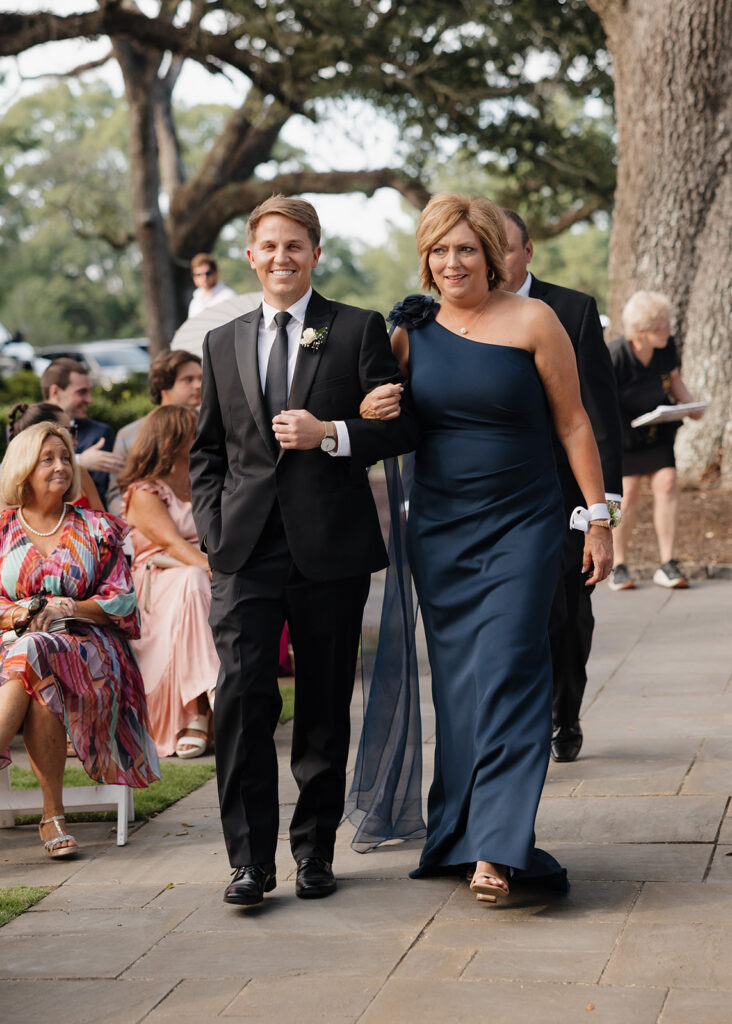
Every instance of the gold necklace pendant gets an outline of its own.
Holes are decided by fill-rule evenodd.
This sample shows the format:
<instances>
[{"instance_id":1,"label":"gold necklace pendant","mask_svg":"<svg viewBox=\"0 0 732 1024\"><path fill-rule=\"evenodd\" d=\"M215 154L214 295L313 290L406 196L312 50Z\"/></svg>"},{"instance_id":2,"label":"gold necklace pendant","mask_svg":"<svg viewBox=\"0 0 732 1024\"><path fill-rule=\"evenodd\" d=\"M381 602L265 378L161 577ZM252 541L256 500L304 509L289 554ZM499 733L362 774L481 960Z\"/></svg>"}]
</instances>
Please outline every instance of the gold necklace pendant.
<instances>
[{"instance_id":1,"label":"gold necklace pendant","mask_svg":"<svg viewBox=\"0 0 732 1024\"><path fill-rule=\"evenodd\" d=\"M471 333L480 321L487 309L490 301L488 299L473 317L468 326L458 326L456 332L463 336L465 336Z\"/></svg>"}]
</instances>

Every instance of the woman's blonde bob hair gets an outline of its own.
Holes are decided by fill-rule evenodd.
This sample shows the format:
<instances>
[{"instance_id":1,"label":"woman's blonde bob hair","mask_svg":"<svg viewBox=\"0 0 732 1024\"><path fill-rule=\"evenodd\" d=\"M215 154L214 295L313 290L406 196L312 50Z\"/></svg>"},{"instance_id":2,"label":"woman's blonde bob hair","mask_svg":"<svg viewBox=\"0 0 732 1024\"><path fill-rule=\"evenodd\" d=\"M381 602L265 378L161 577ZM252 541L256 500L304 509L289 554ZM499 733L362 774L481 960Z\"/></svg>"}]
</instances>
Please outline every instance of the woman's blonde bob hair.
<instances>
[{"instance_id":1,"label":"woman's blonde bob hair","mask_svg":"<svg viewBox=\"0 0 732 1024\"><path fill-rule=\"evenodd\" d=\"M24 429L11 440L2 463L2 470L0 474L0 499L4 506L21 506L29 496L28 480L38 462L43 445L49 436L58 437L64 444L70 457L72 469L72 481L62 499L66 502L73 502L81 493L79 466L74 453L74 445L70 434L65 427L50 421L44 421Z\"/></svg>"},{"instance_id":2,"label":"woman's blonde bob hair","mask_svg":"<svg viewBox=\"0 0 732 1024\"><path fill-rule=\"evenodd\" d=\"M670 323L670 303L668 297L659 292L642 290L634 293L627 302L622 313L622 323L624 333L627 339L631 340L637 337L638 332L652 330L662 324Z\"/></svg>"},{"instance_id":3,"label":"woman's blonde bob hair","mask_svg":"<svg viewBox=\"0 0 732 1024\"><path fill-rule=\"evenodd\" d=\"M430 252L434 245L463 220L479 237L487 264L487 278L490 291L497 288L506 280L507 275L504 255L508 247L503 215L499 207L488 199L452 193L434 195L421 214L416 233L416 242L420 263L420 284L426 290L439 291L434 281L429 265Z\"/></svg>"}]
</instances>

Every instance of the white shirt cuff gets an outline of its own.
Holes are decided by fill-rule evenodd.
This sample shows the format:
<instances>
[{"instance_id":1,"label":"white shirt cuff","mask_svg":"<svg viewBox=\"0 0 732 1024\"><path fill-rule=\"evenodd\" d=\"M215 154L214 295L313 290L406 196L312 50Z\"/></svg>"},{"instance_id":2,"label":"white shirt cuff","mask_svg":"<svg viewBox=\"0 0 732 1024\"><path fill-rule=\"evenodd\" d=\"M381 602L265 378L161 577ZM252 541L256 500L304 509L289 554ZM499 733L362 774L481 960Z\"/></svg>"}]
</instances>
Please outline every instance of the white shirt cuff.
<instances>
[{"instance_id":1,"label":"white shirt cuff","mask_svg":"<svg viewBox=\"0 0 732 1024\"><path fill-rule=\"evenodd\" d=\"M333 421L337 433L338 443L337 450L327 453L333 457L350 457L351 451L350 438L347 427L344 421Z\"/></svg>"}]
</instances>

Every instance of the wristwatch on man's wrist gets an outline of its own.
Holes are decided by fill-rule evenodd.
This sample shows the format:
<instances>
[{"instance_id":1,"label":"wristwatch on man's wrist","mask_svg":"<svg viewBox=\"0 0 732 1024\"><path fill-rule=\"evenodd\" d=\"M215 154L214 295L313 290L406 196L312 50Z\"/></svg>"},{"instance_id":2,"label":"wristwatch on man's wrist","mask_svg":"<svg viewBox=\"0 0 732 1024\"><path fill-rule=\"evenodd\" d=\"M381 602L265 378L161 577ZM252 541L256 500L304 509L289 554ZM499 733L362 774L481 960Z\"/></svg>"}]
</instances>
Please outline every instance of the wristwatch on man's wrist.
<instances>
[{"instance_id":1,"label":"wristwatch on man's wrist","mask_svg":"<svg viewBox=\"0 0 732 1024\"><path fill-rule=\"evenodd\" d=\"M327 453L330 453L336 450L338 444L336 427L334 423L330 421L324 421L324 436L320 444L321 450Z\"/></svg>"},{"instance_id":2,"label":"wristwatch on man's wrist","mask_svg":"<svg viewBox=\"0 0 732 1024\"><path fill-rule=\"evenodd\" d=\"M590 526L596 525L608 529L610 529L612 525L611 520L607 518L595 518L590 520L589 525Z\"/></svg>"}]
</instances>

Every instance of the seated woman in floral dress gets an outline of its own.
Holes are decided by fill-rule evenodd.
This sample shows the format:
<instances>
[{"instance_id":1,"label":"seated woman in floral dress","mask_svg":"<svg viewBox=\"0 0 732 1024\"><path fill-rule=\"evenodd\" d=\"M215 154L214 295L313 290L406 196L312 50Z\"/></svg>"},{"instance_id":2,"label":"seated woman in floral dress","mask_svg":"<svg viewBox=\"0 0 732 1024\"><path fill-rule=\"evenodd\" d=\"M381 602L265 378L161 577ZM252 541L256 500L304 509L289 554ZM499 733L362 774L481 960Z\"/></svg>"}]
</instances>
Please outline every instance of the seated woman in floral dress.
<instances>
[{"instance_id":1,"label":"seated woman in floral dress","mask_svg":"<svg viewBox=\"0 0 732 1024\"><path fill-rule=\"evenodd\" d=\"M59 406L49 402L29 403L18 403L9 411L7 431L9 441L29 427L41 422L48 421L56 423L66 428L72 437L76 449L76 426L72 426L70 418ZM89 471L80 465L80 493L73 503L78 506L104 511L104 506Z\"/></svg>"},{"instance_id":2,"label":"seated woman in floral dress","mask_svg":"<svg viewBox=\"0 0 732 1024\"><path fill-rule=\"evenodd\" d=\"M41 422L23 431L9 443L0 480L0 498L7 507L0 514L0 766L9 764L9 744L21 726L30 761L43 793L42 840L51 858L75 855L79 844L65 832L62 796L67 729L84 770L94 780L143 788L159 777L158 757L151 737L141 676L128 641L139 634L138 604L121 544L128 529L115 516L71 505L79 493L79 470L68 431L53 422ZM49 631L54 620L73 616L88 620L83 624L65 625L60 632Z\"/></svg>"},{"instance_id":3,"label":"seated woman in floral dress","mask_svg":"<svg viewBox=\"0 0 732 1024\"><path fill-rule=\"evenodd\" d=\"M197 757L204 753L208 744L210 720L219 665L208 620L211 596L211 582L207 559L200 548L192 514L188 459L197 424L196 412L183 406L167 405L155 409L145 419L129 453L119 485L124 494L122 512L130 525L134 554L132 574L140 599L142 629L140 638L133 643L141 667L157 749L160 756Z\"/></svg>"}]
</instances>

